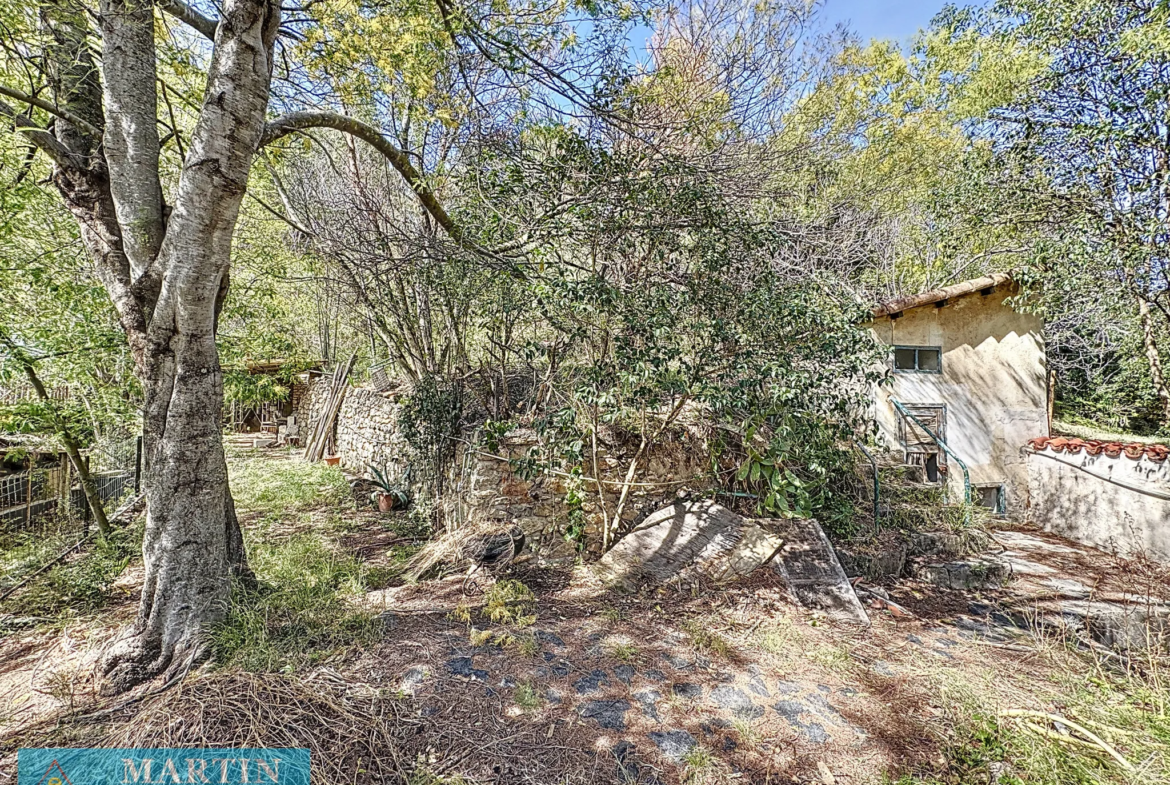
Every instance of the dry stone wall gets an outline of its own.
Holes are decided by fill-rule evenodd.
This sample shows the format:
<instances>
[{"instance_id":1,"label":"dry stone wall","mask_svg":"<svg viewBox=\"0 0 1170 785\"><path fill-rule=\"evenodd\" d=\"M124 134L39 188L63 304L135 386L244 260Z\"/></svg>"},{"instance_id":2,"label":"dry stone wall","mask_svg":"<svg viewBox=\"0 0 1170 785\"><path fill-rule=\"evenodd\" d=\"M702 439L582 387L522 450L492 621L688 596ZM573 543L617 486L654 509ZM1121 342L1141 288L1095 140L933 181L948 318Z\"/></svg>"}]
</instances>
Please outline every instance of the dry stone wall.
<instances>
[{"instance_id":1,"label":"dry stone wall","mask_svg":"<svg viewBox=\"0 0 1170 785\"><path fill-rule=\"evenodd\" d=\"M402 407L395 399L369 388L348 388L338 414L335 441L337 454L343 467L357 474L365 473L372 464L390 479L402 476L406 468L406 459L409 454L409 446L402 435L397 421Z\"/></svg>"},{"instance_id":2,"label":"dry stone wall","mask_svg":"<svg viewBox=\"0 0 1170 785\"><path fill-rule=\"evenodd\" d=\"M584 541L599 552L604 522L615 511L628 464L637 447L611 435L598 450L598 462L606 501L603 513L591 460L586 460L585 479L572 479L559 470L526 477L516 467L540 443L534 430L518 428L502 437L494 453L474 444L475 434L465 434L456 447L454 458L447 470L441 507L448 528L483 520L516 521L544 559L575 559L578 545L565 537L571 524L584 525ZM334 427L334 446L342 467L351 474L368 476L372 464L392 479L403 475L410 451L397 422L402 408L396 393L383 393L364 387L347 387ZM678 498L705 489L706 449L688 431L679 431L646 452L636 473L623 514L623 530ZM324 410L329 386L328 376L313 380L302 399L298 417L309 435ZM579 514L565 501L572 483L580 495Z\"/></svg>"},{"instance_id":3,"label":"dry stone wall","mask_svg":"<svg viewBox=\"0 0 1170 785\"><path fill-rule=\"evenodd\" d=\"M369 475L369 466L374 465L391 479L401 476L405 469L408 447L398 427L398 415L402 407L397 400L397 394L383 393L364 387L347 387L333 427L333 454L340 456L340 465L354 475ZM298 413L298 420L306 424L306 434L311 434L327 403L330 380L327 376L312 381L302 400L302 411Z\"/></svg>"},{"instance_id":4,"label":"dry stone wall","mask_svg":"<svg viewBox=\"0 0 1170 785\"><path fill-rule=\"evenodd\" d=\"M604 493L604 512L590 462L586 462L585 479L574 479L559 471L545 472L533 477L523 477L516 467L539 444L536 433L527 429L516 429L501 438L497 453L461 442L447 485L448 492L445 505L450 526L483 519L507 519L519 525L545 560L573 559L577 554L577 544L566 538L575 511L565 502L572 483L581 497L579 522L584 525L584 543L599 554L604 523L615 512L625 474L637 445L598 448L598 460ZM681 496L686 496L709 487L703 478L706 466L700 460L706 453L685 432L656 446L641 460L641 469L636 473L623 514L623 531Z\"/></svg>"}]
</instances>

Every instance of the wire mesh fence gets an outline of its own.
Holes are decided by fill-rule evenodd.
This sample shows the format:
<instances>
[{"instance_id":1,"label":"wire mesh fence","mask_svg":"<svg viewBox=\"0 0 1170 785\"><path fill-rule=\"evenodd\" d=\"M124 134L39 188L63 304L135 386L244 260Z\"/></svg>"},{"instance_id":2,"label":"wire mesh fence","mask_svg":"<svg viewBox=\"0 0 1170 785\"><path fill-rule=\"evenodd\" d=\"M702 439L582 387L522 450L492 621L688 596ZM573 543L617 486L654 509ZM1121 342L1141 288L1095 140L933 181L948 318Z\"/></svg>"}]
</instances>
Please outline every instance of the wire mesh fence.
<instances>
[{"instance_id":1,"label":"wire mesh fence","mask_svg":"<svg viewBox=\"0 0 1170 785\"><path fill-rule=\"evenodd\" d=\"M51 522L80 530L88 528L92 513L77 472L67 457L41 457L36 466L32 462L26 471L0 476L0 531L19 531L35 529ZM140 459L136 440L127 447L119 444L115 450L93 451L87 458L95 469L89 474L106 513L110 514L135 493L140 484Z\"/></svg>"}]
</instances>

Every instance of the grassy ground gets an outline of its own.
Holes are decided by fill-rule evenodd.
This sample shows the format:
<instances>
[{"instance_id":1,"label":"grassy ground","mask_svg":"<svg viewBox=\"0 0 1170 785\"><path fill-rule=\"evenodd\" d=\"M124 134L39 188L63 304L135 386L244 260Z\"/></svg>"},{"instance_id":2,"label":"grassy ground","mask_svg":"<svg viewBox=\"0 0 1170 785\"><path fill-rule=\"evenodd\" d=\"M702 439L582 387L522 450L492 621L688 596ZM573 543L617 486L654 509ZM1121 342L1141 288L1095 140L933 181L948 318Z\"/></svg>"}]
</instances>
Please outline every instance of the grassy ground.
<instances>
[{"instance_id":1,"label":"grassy ground","mask_svg":"<svg viewBox=\"0 0 1170 785\"><path fill-rule=\"evenodd\" d=\"M38 619L0 643L0 759L0 778L19 744L154 746L213 743L311 747L320 782L406 782L416 785L486 782L617 782L622 738L635 739L642 773L665 783L798 782L1039 785L1165 782L1170 744L1170 698L1164 659L1139 656L1127 660L1075 647L1063 639L1036 636L1006 644L962 641L944 653L938 642L955 637L939 608L968 599L909 583L899 589L921 618L904 623L876 614L870 631L839 630L789 604L775 587L764 584L725 588L683 584L640 595L611 595L592 586L582 571L519 571L469 601L457 591L445 610L434 582L416 587L423 611L414 614L398 594L391 627L369 600L370 592L399 582L397 573L427 533L426 516L356 510L342 472L321 464L307 465L275 452L230 454L233 489L257 583L235 588L227 619L213 630L214 662L175 689L94 721L77 718L108 703L82 688L87 665L133 609L132 587L140 529L133 528L67 562L15 598L20 612ZM784 728L771 708L760 718L738 719L707 734L705 709L670 691L671 684L710 678L710 687L756 672L775 690L776 680L822 690L862 733L856 743L812 745ZM667 669L659 726L640 716L636 703L611 676L609 689L635 706L624 732L603 729L582 718L572 683L583 672L616 674L623 666L640 675ZM685 727L698 742L673 763L660 760L645 731ZM0 545L0 564L21 566L54 549L27 539ZM444 673L452 650L490 672L485 682ZM663 663L666 656L710 664L673 675ZM547 673L553 652L577 670L562 679ZM430 674L422 686L405 690L401 677L412 668ZM50 701L52 710L21 714L29 699ZM563 647L551 647L537 632L561 636Z\"/></svg>"}]
</instances>

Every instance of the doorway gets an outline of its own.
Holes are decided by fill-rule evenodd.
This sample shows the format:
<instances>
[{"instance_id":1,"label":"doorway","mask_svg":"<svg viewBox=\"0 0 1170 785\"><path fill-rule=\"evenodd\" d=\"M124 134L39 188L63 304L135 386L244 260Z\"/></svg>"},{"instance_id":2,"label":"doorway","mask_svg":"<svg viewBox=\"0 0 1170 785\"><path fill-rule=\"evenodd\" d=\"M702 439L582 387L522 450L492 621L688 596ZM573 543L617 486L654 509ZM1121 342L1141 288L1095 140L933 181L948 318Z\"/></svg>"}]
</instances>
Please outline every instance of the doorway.
<instances>
[{"instance_id":1,"label":"doorway","mask_svg":"<svg viewBox=\"0 0 1170 785\"><path fill-rule=\"evenodd\" d=\"M904 450L906 463L923 467L927 482L936 483L944 481L947 470L946 454L930 435L919 425L903 415L899 414L898 421L898 436ZM945 442L947 438L946 429L947 421L945 404L905 404L906 410L923 425Z\"/></svg>"}]
</instances>

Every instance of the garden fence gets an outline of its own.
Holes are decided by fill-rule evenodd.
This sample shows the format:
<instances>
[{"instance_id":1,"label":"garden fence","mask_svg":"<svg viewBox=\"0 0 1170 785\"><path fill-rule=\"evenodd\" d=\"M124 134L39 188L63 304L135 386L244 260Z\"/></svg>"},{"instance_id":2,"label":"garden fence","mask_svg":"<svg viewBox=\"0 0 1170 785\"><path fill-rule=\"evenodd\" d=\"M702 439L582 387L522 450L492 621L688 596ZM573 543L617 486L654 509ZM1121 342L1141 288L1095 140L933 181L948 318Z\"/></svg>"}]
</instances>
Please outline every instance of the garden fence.
<instances>
[{"instance_id":1,"label":"garden fence","mask_svg":"<svg viewBox=\"0 0 1170 785\"><path fill-rule=\"evenodd\" d=\"M15 531L38 528L49 521L75 524L79 530L87 529L92 515L76 471L67 459L63 458L51 466L33 466L25 471L0 477L0 531ZM140 487L141 460L137 440L133 439L129 446L121 444L96 448L90 452L91 477L106 513L110 514Z\"/></svg>"}]
</instances>

